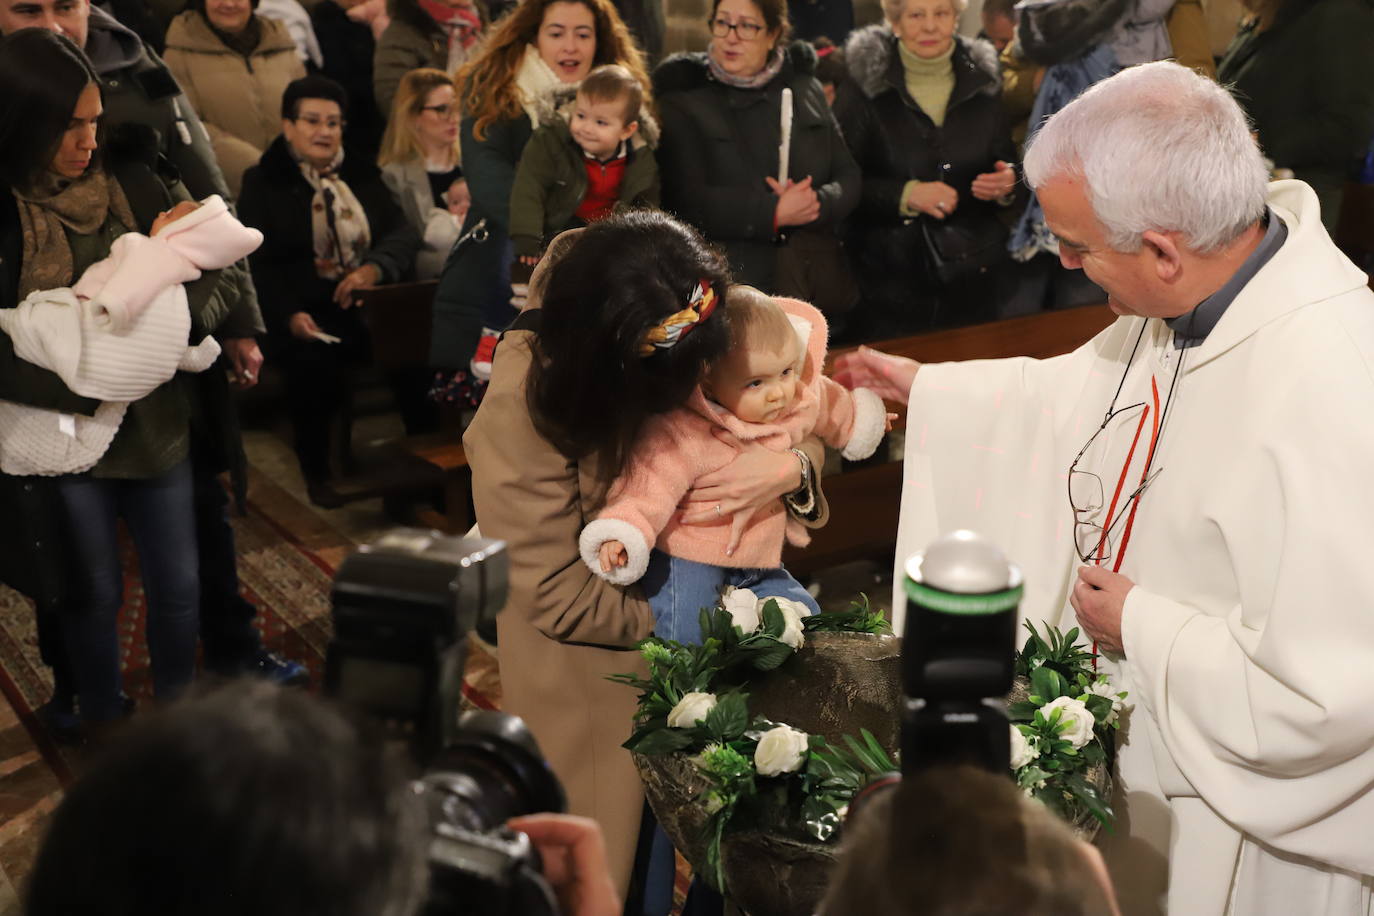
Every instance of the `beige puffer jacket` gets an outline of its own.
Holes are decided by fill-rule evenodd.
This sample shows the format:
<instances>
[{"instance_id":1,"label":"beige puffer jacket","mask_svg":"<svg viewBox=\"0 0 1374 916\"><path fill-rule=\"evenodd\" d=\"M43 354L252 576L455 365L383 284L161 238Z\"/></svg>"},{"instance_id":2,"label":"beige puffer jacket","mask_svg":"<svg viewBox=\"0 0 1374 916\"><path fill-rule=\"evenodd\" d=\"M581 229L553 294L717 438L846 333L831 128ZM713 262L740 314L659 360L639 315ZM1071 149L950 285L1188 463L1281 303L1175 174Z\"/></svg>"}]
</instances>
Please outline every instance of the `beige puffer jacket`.
<instances>
[{"instance_id":1,"label":"beige puffer jacket","mask_svg":"<svg viewBox=\"0 0 1374 916\"><path fill-rule=\"evenodd\" d=\"M261 41L247 60L226 46L199 12L187 10L174 19L168 31L165 58L167 64L209 132L216 157L232 194L238 196L243 172L257 162L266 148L281 132L281 98L288 83L305 75L305 70L286 27L277 21L255 16L261 30Z\"/></svg>"}]
</instances>

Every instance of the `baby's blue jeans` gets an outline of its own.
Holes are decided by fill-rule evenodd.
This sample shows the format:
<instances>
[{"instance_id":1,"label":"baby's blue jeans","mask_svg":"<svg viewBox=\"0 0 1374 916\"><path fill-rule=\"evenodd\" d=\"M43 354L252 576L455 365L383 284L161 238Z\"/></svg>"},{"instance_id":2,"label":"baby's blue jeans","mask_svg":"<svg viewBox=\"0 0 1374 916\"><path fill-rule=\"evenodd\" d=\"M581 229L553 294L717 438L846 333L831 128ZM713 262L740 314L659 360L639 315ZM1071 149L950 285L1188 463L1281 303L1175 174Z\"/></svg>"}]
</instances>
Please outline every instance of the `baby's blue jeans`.
<instances>
[{"instance_id":1,"label":"baby's blue jeans","mask_svg":"<svg viewBox=\"0 0 1374 916\"><path fill-rule=\"evenodd\" d=\"M817 602L785 568L733 568L710 565L674 557L656 549L651 554L647 570L641 582L655 617L655 636L684 643L699 644L701 640L699 613L702 608L713 608L719 605L720 594L726 585L749 589L758 597L780 597L802 602L813 614L821 612Z\"/></svg>"}]
</instances>

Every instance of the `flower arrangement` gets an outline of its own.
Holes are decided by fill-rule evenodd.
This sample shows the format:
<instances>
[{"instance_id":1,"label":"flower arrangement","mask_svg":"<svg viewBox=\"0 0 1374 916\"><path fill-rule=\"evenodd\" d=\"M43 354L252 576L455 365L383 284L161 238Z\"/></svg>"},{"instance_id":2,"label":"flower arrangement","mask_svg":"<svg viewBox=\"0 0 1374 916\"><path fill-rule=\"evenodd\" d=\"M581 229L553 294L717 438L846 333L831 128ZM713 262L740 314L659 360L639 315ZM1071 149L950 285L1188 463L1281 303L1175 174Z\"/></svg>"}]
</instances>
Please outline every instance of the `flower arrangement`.
<instances>
[{"instance_id":1,"label":"flower arrangement","mask_svg":"<svg viewBox=\"0 0 1374 916\"><path fill-rule=\"evenodd\" d=\"M1118 720L1127 692L1114 690L1107 675L1095 671L1096 655L1077 646L1078 629L1063 634L1049 626L1043 638L1033 624L1025 623L1030 636L1016 658L1014 672L1027 686L1027 698L1009 704L1008 713L1011 720L1011 763L1018 785L1029 795L1042 802L1071 824L1083 823L1089 816L1108 829L1114 816L1102 786L1094 785L1089 776L1097 767L1110 767L1111 732L1120 726Z\"/></svg>"},{"instance_id":2,"label":"flower arrangement","mask_svg":"<svg viewBox=\"0 0 1374 916\"><path fill-rule=\"evenodd\" d=\"M749 714L747 684L753 672L774 670L804 644L807 632L883 633L890 629L881 611L871 611L865 595L844 612L811 615L804 605L782 598L759 598L747 589L733 589L723 596L720 608L701 610L702 643L693 645L650 637L638 647L648 664L648 678L625 674L611 678L640 690L635 731L624 746L646 756L680 752L694 755L697 768L707 783L704 801L710 816L706 826L707 879L718 889L725 888L720 849L726 831L743 823L774 821L803 824L807 835L824 842L834 836L850 800L872 777L895 770L896 765L876 739L864 729L859 739L845 735L842 747L789 726Z\"/></svg>"},{"instance_id":3,"label":"flower arrangement","mask_svg":"<svg viewBox=\"0 0 1374 916\"><path fill-rule=\"evenodd\" d=\"M610 678L640 690L634 732L623 746L646 756L687 753L706 783L702 798L709 816L705 829L706 878L716 889L725 890L720 847L728 831L759 824L798 824L807 836L824 843L834 838L851 799L872 780L899 767L869 731L844 736L840 744L749 712L749 678L777 668L804 644L809 632L887 633L890 628L881 611L872 611L865 595L844 612L811 615L803 605L781 598L759 598L747 589L735 589L723 595L720 608L701 610L702 644L686 644L650 637L638 646L649 667L647 678L624 673ZM1026 699L1010 703L1012 769L1018 786L1072 824L1092 818L1109 827L1113 814L1091 774L1108 761L1108 741L1127 693L1113 691L1109 679L1092 668L1096 656L1076 645L1077 629L1064 634L1049 626L1043 636L1029 623L1030 636L1015 660L1015 673L1026 688Z\"/></svg>"}]
</instances>

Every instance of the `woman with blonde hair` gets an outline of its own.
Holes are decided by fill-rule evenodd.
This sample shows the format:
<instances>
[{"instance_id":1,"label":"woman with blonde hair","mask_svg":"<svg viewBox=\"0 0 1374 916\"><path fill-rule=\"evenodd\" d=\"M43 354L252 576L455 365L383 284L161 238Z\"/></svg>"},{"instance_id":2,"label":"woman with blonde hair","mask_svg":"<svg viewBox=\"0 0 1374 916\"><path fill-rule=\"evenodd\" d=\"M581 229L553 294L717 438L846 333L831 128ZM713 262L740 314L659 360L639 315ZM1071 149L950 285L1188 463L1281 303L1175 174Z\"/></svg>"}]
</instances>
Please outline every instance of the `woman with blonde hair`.
<instances>
[{"instance_id":1,"label":"woman with blonde hair","mask_svg":"<svg viewBox=\"0 0 1374 916\"><path fill-rule=\"evenodd\" d=\"M382 142L378 163L386 186L396 198L411 225L424 241L417 255L415 274L420 281L437 278L469 206L470 198L461 167L458 134L459 109L453 79L440 69L423 68L411 71L402 78Z\"/></svg>"},{"instance_id":2,"label":"woman with blonde hair","mask_svg":"<svg viewBox=\"0 0 1374 916\"><path fill-rule=\"evenodd\" d=\"M456 83L463 107L460 135L472 203L456 248L446 263L435 301L430 363L443 370L443 381L455 387L466 384L469 369L479 380L488 376L497 333L514 318L510 277L512 253L509 237L510 198L519 158L534 129L554 116L560 105L571 100L579 83L596 66L615 63L626 67L644 87L647 100L650 85L641 54L610 0L525 0L494 26L480 53L457 74Z\"/></svg>"}]
</instances>

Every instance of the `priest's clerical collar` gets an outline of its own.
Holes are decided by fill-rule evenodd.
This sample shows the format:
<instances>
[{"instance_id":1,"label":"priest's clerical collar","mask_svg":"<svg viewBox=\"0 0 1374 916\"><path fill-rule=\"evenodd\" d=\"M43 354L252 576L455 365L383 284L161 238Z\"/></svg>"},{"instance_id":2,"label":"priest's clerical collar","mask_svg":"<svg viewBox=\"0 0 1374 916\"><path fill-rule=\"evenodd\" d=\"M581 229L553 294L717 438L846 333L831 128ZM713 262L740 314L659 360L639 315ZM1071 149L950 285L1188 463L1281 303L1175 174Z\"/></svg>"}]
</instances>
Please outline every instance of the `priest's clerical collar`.
<instances>
[{"instance_id":1,"label":"priest's clerical collar","mask_svg":"<svg viewBox=\"0 0 1374 916\"><path fill-rule=\"evenodd\" d=\"M1287 227L1271 208L1266 208L1264 219L1267 227L1262 240L1231 278L1215 293L1205 299L1191 311L1177 317L1166 319L1166 323L1174 332L1176 347L1183 348L1199 345L1216 325L1226 310L1243 289L1282 246L1288 234Z\"/></svg>"}]
</instances>

